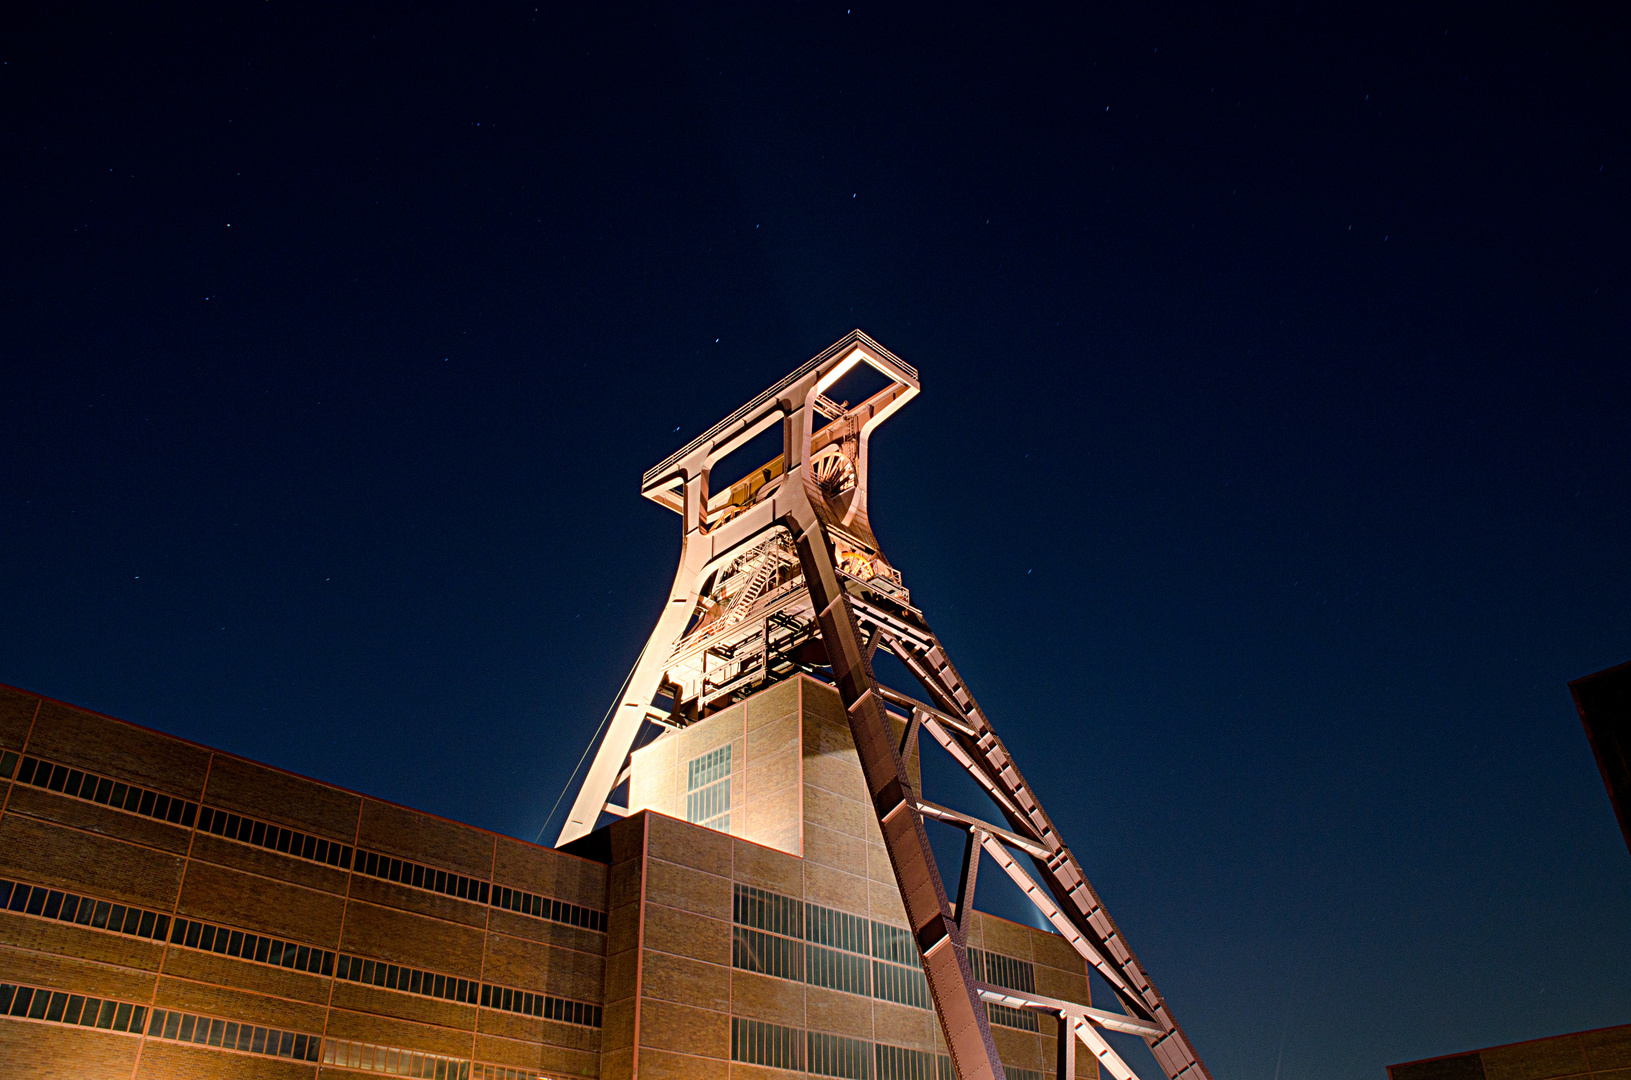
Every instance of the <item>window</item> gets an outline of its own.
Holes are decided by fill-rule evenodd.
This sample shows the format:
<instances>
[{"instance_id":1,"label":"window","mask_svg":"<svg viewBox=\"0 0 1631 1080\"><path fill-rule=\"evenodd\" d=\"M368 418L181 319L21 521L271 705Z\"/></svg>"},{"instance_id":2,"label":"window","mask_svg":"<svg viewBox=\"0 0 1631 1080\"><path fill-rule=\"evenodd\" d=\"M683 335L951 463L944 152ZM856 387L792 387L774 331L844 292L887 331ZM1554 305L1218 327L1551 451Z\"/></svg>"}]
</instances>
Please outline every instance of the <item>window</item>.
<instances>
[{"instance_id":1,"label":"window","mask_svg":"<svg viewBox=\"0 0 1631 1080\"><path fill-rule=\"evenodd\" d=\"M928 1052L878 1044L875 1047L876 1075L878 1080L936 1080L938 1069L937 1056ZM943 1058L949 1064L950 1058ZM1011 1075L1013 1070L1005 1070Z\"/></svg>"},{"instance_id":2,"label":"window","mask_svg":"<svg viewBox=\"0 0 1631 1080\"><path fill-rule=\"evenodd\" d=\"M373 1044L339 1039L324 1039L321 1059L325 1065L412 1077L433 1077L439 1080L471 1080L472 1068L470 1061ZM477 1065L473 1074L478 1077L508 1080L513 1077L537 1080L537 1073L491 1066L484 1067ZM308 1060L318 1060L314 1054Z\"/></svg>"},{"instance_id":3,"label":"window","mask_svg":"<svg viewBox=\"0 0 1631 1080\"><path fill-rule=\"evenodd\" d=\"M811 1074L853 1080L872 1080L872 1047L865 1042L836 1035L811 1031L807 1033L807 1052L808 1070Z\"/></svg>"},{"instance_id":4,"label":"window","mask_svg":"<svg viewBox=\"0 0 1631 1080\"><path fill-rule=\"evenodd\" d=\"M732 745L727 744L689 761L687 768L687 820L723 832L730 833L730 782Z\"/></svg>"},{"instance_id":5,"label":"window","mask_svg":"<svg viewBox=\"0 0 1631 1080\"><path fill-rule=\"evenodd\" d=\"M1032 1032L1039 1031L1038 1015L1034 1010L1014 1008L995 1003L987 1003L988 1017L991 1023Z\"/></svg>"},{"instance_id":6,"label":"window","mask_svg":"<svg viewBox=\"0 0 1631 1080\"><path fill-rule=\"evenodd\" d=\"M259 935L177 918L174 923L171 944L246 960L321 975L333 975L335 956L333 952Z\"/></svg>"},{"instance_id":7,"label":"window","mask_svg":"<svg viewBox=\"0 0 1631 1080\"><path fill-rule=\"evenodd\" d=\"M154 1010L147 1032L149 1038L190 1043L227 1050L314 1062L318 1060L321 1039L318 1035L283 1031L215 1018L164 1010Z\"/></svg>"},{"instance_id":8,"label":"window","mask_svg":"<svg viewBox=\"0 0 1631 1080\"><path fill-rule=\"evenodd\" d=\"M29 784L69 796L186 827L192 827L199 804L83 771L25 756L17 778L19 783Z\"/></svg>"},{"instance_id":9,"label":"window","mask_svg":"<svg viewBox=\"0 0 1631 1080\"><path fill-rule=\"evenodd\" d=\"M351 869L352 850L349 846L221 810L204 807L198 816L199 831L298 858L344 869Z\"/></svg>"},{"instance_id":10,"label":"window","mask_svg":"<svg viewBox=\"0 0 1631 1080\"><path fill-rule=\"evenodd\" d=\"M992 985L1027 993L1035 993L1034 968L1031 962L972 948L967 951L975 979Z\"/></svg>"},{"instance_id":11,"label":"window","mask_svg":"<svg viewBox=\"0 0 1631 1080\"><path fill-rule=\"evenodd\" d=\"M163 942L169 927L170 917L165 914L79 896L59 890L0 880L0 909L36 916Z\"/></svg>"},{"instance_id":12,"label":"window","mask_svg":"<svg viewBox=\"0 0 1631 1080\"><path fill-rule=\"evenodd\" d=\"M802 1071L803 1032L797 1029L743 1018L732 1017L732 1060L794 1071Z\"/></svg>"},{"instance_id":13,"label":"window","mask_svg":"<svg viewBox=\"0 0 1631 1080\"><path fill-rule=\"evenodd\" d=\"M38 1020L61 1024L140 1034L147 1010L145 1006L13 984L0 984L0 1015Z\"/></svg>"}]
</instances>

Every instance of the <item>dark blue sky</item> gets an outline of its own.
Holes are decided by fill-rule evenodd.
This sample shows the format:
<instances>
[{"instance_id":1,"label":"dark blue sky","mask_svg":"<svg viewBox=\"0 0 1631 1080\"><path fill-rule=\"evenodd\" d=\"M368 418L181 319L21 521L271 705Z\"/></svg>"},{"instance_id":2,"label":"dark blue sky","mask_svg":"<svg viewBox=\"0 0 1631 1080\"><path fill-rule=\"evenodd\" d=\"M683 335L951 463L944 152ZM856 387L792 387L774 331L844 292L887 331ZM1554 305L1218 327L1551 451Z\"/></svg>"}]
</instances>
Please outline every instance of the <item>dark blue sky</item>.
<instances>
[{"instance_id":1,"label":"dark blue sky","mask_svg":"<svg viewBox=\"0 0 1631 1080\"><path fill-rule=\"evenodd\" d=\"M1564 682L1631 657L1628 68L1626 18L1519 8L1082 12L796 6L749 10L304 5L261 1L159 10L20 5L0 16L0 369L0 680L452 817L531 839L656 618L678 554L678 518L637 498L640 472L855 325L921 368L925 392L875 439L873 517L883 543L1219 1079L1381 1078L1386 1063L1631 1020L1631 868Z\"/></svg>"}]
</instances>

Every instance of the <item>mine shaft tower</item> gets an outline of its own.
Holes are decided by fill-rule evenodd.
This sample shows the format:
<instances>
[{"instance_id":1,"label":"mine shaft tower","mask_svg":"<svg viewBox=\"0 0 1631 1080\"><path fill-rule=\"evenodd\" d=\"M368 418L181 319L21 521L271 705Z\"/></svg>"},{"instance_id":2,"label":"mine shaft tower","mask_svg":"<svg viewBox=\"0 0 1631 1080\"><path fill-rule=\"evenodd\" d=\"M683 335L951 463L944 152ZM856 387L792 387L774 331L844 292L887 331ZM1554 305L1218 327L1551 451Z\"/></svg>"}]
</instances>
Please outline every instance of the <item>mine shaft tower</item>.
<instances>
[{"instance_id":1,"label":"mine shaft tower","mask_svg":"<svg viewBox=\"0 0 1631 1080\"><path fill-rule=\"evenodd\" d=\"M831 680L839 692L953 1067L962 1080L1002 1078L984 1002L1053 1015L1060 1025L1058 1076L1074 1078L1077 1039L1116 1080L1136 1080L1100 1030L1138 1034L1170 1080L1209 1080L1210 1075L926 621L873 535L868 516L869 439L875 428L920 391L917 371L857 329L644 474L642 493L683 518L683 549L669 599L627 683L557 842L563 846L595 830L604 815L623 816L629 809L609 801L630 776L631 753L650 725L680 729L776 681L802 672ZM1115 993L1124 1012L1118 1014L975 981L965 935L982 853L1002 869ZM904 762L925 731L986 791L1007 823L1003 827L940 805L913 790ZM766 432L780 428L783 452L746 475L722 484L710 473L715 464ZM966 831L965 854L954 894L943 883L926 835L926 818ZM856 405L832 400L827 391L861 363L888 379L887 387ZM927 702L886 687L875 679L871 659L879 647L895 655L920 683Z\"/></svg>"}]
</instances>

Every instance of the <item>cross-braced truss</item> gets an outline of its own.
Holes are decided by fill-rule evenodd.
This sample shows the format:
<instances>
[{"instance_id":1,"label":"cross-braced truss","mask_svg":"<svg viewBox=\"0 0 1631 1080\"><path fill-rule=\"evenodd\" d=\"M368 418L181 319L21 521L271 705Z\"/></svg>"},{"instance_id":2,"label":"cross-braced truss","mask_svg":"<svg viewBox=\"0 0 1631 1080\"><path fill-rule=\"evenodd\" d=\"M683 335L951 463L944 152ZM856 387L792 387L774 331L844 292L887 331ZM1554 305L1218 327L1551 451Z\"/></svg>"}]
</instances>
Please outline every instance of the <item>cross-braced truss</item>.
<instances>
[{"instance_id":1,"label":"cross-braced truss","mask_svg":"<svg viewBox=\"0 0 1631 1080\"><path fill-rule=\"evenodd\" d=\"M1116 1080L1136 1077L1101 1034L1102 1030L1140 1035L1169 1080L1210 1080L1210 1075L1001 741L876 543L867 514L868 439L874 428L919 391L917 372L856 330L644 475L643 494L683 515L684 544L670 599L629 680L557 842L570 843L628 808L610 804L611 793L628 778L630 755L647 724L680 728L798 671L831 679L840 694L954 1068L960 1080L995 1080L1002 1075L983 1002L1052 1014L1060 1025L1058 1076L1074 1076L1078 1040ZM997 864L1114 991L1124 1011L1119 1014L975 982L968 960L965 929L983 856ZM933 803L912 789L903 761L925 731L987 792L1007 825L1003 827ZM717 492L710 488L712 466L753 439L781 426L783 454ZM965 853L955 897L949 896L926 837L927 819L966 831ZM889 386L855 406L832 400L826 391L863 362L889 380ZM870 662L879 647L895 655L919 682L927 702L880 685Z\"/></svg>"}]
</instances>

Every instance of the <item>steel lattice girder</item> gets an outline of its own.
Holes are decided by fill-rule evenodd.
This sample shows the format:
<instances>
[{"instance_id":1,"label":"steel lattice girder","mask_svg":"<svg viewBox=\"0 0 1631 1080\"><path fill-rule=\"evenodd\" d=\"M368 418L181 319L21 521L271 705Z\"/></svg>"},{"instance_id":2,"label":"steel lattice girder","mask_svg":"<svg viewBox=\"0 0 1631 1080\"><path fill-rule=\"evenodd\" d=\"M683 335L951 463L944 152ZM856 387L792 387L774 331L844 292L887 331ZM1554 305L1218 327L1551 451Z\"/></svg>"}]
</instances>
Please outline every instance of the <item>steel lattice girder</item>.
<instances>
[{"instance_id":1,"label":"steel lattice girder","mask_svg":"<svg viewBox=\"0 0 1631 1080\"><path fill-rule=\"evenodd\" d=\"M629 752L646 721L679 724L682 688L670 680L669 664L682 661L691 633L705 581L781 529L792 536L803 578L780 588L779 611L799 609L820 635L839 691L955 1070L962 1080L1002 1077L983 1002L999 991L973 981L963 933L981 852L991 856L1117 994L1129 1019L1039 998L1022 1004L1060 1016L1060 1068L1074 1060L1074 1033L1117 1080L1137 1080L1094 1027L1141 1034L1169 1080L1211 1080L1209 1074L986 718L875 543L867 516L867 440L873 429L918 392L917 371L856 330L645 474L642 493L684 517L683 549L668 604L609 717L610 725L556 843L562 845L591 831L603 813L627 813L609 804L610 791L628 778ZM911 791L902 759L924 727L990 796L1013 830L1005 830L921 799ZM717 461L780 423L784 453L761 470L710 496L708 472ZM955 918L926 837L925 814L970 830ZM890 387L852 408L826 398L825 389L856 363L866 363L892 380ZM883 644L911 670L934 704L919 703L877 683L869 659ZM835 453L844 455L850 486L842 491L822 486L811 463L818 449L829 466ZM906 734L897 748L884 703L909 709ZM856 578L849 564L857 544L874 580ZM1030 856L1043 885L1022 870L1004 845ZM760 678L769 678L770 616L766 617ZM673 686L670 715L653 708L654 698ZM816 434L812 417L818 412L833 422ZM704 707L709 684L704 671L696 708Z\"/></svg>"}]
</instances>

